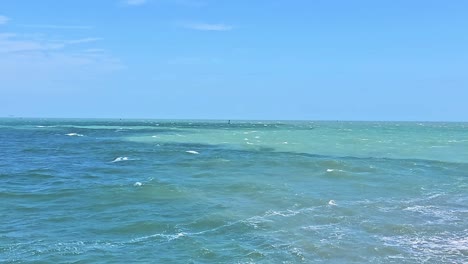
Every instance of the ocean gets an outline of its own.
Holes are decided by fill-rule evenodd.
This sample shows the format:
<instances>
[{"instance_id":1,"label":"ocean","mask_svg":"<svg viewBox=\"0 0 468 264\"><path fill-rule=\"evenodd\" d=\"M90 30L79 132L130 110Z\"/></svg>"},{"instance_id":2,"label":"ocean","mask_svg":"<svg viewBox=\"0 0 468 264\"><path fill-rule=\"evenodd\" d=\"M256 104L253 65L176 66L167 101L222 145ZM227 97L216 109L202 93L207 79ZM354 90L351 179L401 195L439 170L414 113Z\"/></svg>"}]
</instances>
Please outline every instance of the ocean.
<instances>
[{"instance_id":1,"label":"ocean","mask_svg":"<svg viewBox=\"0 0 468 264\"><path fill-rule=\"evenodd\" d=\"M229 121L81 119L34 119L4 118L0 121L0 263L468 263L468 123L297 121Z\"/></svg>"}]
</instances>

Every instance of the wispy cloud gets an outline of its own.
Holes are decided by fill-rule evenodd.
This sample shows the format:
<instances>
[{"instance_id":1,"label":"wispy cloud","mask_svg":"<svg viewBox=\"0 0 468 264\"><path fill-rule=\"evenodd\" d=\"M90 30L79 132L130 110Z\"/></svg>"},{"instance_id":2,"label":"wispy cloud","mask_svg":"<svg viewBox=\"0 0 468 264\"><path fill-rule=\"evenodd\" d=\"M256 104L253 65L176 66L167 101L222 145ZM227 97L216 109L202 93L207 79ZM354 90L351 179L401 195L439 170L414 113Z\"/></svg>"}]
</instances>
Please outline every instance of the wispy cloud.
<instances>
[{"instance_id":1,"label":"wispy cloud","mask_svg":"<svg viewBox=\"0 0 468 264\"><path fill-rule=\"evenodd\" d=\"M68 44L81 44L95 42L101 40L102 40L102 38L90 37L86 38L72 40L69 40L64 43Z\"/></svg>"},{"instance_id":2,"label":"wispy cloud","mask_svg":"<svg viewBox=\"0 0 468 264\"><path fill-rule=\"evenodd\" d=\"M143 5L147 3L149 1L145 0L125 0L124 2L126 5L135 6Z\"/></svg>"},{"instance_id":3,"label":"wispy cloud","mask_svg":"<svg viewBox=\"0 0 468 264\"><path fill-rule=\"evenodd\" d=\"M224 24L220 24L202 23L185 23L181 25L185 28L196 30L205 31L229 31L233 29L233 26L228 25Z\"/></svg>"},{"instance_id":4,"label":"wispy cloud","mask_svg":"<svg viewBox=\"0 0 468 264\"><path fill-rule=\"evenodd\" d=\"M8 23L8 22L10 19L9 17L2 15L0 15L0 25Z\"/></svg>"},{"instance_id":5,"label":"wispy cloud","mask_svg":"<svg viewBox=\"0 0 468 264\"><path fill-rule=\"evenodd\" d=\"M105 49L95 48L92 48L84 50L84 52L89 53L103 53L107 51Z\"/></svg>"},{"instance_id":6,"label":"wispy cloud","mask_svg":"<svg viewBox=\"0 0 468 264\"><path fill-rule=\"evenodd\" d=\"M94 28L92 26L76 25L59 25L41 24L24 24L19 26L28 28L47 29L68 29L72 30L74 29L83 30L90 29Z\"/></svg>"},{"instance_id":7,"label":"wispy cloud","mask_svg":"<svg viewBox=\"0 0 468 264\"><path fill-rule=\"evenodd\" d=\"M90 43L95 42L102 39L100 38L95 38L91 37L79 39L65 40L51 40L34 37L19 35L12 33L0 33L0 53L5 53L32 52L43 52L48 51L59 50L64 49L71 45L76 45Z\"/></svg>"},{"instance_id":8,"label":"wispy cloud","mask_svg":"<svg viewBox=\"0 0 468 264\"><path fill-rule=\"evenodd\" d=\"M38 39L34 40L22 38L15 34L11 33L6 33L4 34L0 34L0 53L14 53L23 52L38 51L55 50L60 49L64 47L63 43L49 41L49 42L42 41Z\"/></svg>"},{"instance_id":9,"label":"wispy cloud","mask_svg":"<svg viewBox=\"0 0 468 264\"><path fill-rule=\"evenodd\" d=\"M42 34L29 35L10 33L0 33L0 73L0 83L8 83L13 87L24 85L25 89L31 89L27 87L35 87L34 82L49 81L53 79L62 79L67 80L71 78L83 79L92 76L98 76L120 70L125 68L121 61L110 54L103 49L97 49L93 44L101 38L89 37L79 39L57 40ZM21 76L29 76L25 79Z\"/></svg>"}]
</instances>

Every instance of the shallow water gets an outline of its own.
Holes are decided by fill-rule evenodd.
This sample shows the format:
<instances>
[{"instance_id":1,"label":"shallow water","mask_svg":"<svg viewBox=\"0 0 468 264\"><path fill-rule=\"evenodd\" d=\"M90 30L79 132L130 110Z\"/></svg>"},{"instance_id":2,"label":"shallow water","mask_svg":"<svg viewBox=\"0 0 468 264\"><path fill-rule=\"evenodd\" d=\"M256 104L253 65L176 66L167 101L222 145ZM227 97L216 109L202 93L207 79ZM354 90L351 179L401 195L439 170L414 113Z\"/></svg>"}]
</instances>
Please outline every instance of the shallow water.
<instances>
[{"instance_id":1,"label":"shallow water","mask_svg":"<svg viewBox=\"0 0 468 264\"><path fill-rule=\"evenodd\" d=\"M218 121L23 119L0 119L0 263L48 262L109 263L118 262L199 263L467 263L468 256L468 123L314 122Z\"/></svg>"}]
</instances>

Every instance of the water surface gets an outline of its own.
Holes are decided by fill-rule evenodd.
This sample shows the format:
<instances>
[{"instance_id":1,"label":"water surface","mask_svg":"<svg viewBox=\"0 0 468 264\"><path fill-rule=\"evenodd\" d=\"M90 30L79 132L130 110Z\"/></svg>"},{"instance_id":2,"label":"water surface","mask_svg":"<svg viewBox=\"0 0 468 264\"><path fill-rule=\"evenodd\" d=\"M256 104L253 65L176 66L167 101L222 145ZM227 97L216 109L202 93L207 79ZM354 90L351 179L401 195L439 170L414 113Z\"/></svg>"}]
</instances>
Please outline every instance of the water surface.
<instances>
[{"instance_id":1,"label":"water surface","mask_svg":"<svg viewBox=\"0 0 468 264\"><path fill-rule=\"evenodd\" d=\"M468 256L468 123L329 122L241 121L208 121L36 119L0 119L0 263L46 262L51 263L126 263L142 262L165 263L467 263Z\"/></svg>"}]
</instances>

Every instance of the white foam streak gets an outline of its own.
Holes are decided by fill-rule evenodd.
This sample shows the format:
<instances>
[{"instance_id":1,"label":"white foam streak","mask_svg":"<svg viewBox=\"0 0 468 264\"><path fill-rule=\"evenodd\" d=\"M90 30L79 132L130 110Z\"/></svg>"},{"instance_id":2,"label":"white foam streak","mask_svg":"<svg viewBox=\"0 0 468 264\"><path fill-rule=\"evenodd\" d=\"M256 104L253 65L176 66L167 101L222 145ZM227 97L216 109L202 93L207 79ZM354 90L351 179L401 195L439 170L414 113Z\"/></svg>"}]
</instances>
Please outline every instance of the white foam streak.
<instances>
[{"instance_id":1,"label":"white foam streak","mask_svg":"<svg viewBox=\"0 0 468 264\"><path fill-rule=\"evenodd\" d=\"M83 135L82 134L74 133L69 133L65 135L70 136L75 136L82 137Z\"/></svg>"},{"instance_id":2,"label":"white foam streak","mask_svg":"<svg viewBox=\"0 0 468 264\"><path fill-rule=\"evenodd\" d=\"M186 233L180 232L181 233L173 234L155 234L147 236L145 236L137 238L131 240L130 243L136 243L148 240L154 238L162 238L167 240L165 241L170 241L186 236Z\"/></svg>"},{"instance_id":3,"label":"white foam streak","mask_svg":"<svg viewBox=\"0 0 468 264\"><path fill-rule=\"evenodd\" d=\"M130 159L127 157L118 157L112 161L113 163L118 162L124 161L128 161Z\"/></svg>"},{"instance_id":4,"label":"white foam streak","mask_svg":"<svg viewBox=\"0 0 468 264\"><path fill-rule=\"evenodd\" d=\"M385 237L381 238L385 245L392 246L396 246L404 248L411 252L412 255L422 257L446 255L444 256L464 254L468 249L468 238L466 235L458 236L445 232L438 235L430 236L412 236L408 235L402 236Z\"/></svg>"},{"instance_id":5,"label":"white foam streak","mask_svg":"<svg viewBox=\"0 0 468 264\"><path fill-rule=\"evenodd\" d=\"M327 169L326 172L345 172L343 170L335 169Z\"/></svg>"},{"instance_id":6,"label":"white foam streak","mask_svg":"<svg viewBox=\"0 0 468 264\"><path fill-rule=\"evenodd\" d=\"M265 216L280 216L287 217L294 216L300 213L300 211L289 210L283 211L277 211L271 210L266 212Z\"/></svg>"}]
</instances>

